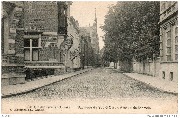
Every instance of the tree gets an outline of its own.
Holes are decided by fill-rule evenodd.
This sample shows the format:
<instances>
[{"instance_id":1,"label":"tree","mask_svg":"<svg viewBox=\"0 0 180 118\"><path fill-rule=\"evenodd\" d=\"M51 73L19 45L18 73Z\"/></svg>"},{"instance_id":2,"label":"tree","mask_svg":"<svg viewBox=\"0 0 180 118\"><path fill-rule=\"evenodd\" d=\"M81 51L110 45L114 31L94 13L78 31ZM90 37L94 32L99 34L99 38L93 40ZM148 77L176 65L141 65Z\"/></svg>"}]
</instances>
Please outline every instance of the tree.
<instances>
[{"instance_id":1,"label":"tree","mask_svg":"<svg viewBox=\"0 0 180 118\"><path fill-rule=\"evenodd\" d=\"M128 2L124 1L122 2L117 2L117 4L116 5L109 8L109 11L105 17L105 25L101 27L105 33L105 41L104 39L105 44L104 59L108 61L112 61L115 62L118 60L125 60L132 61L132 58L135 57L135 59L141 61L141 60L145 60L147 57L152 58L153 53L156 56L160 55L159 54L159 28L158 24L159 20L159 7L160 3L156 1L138 1L140 2L134 1L130 1Z\"/></svg>"}]
</instances>

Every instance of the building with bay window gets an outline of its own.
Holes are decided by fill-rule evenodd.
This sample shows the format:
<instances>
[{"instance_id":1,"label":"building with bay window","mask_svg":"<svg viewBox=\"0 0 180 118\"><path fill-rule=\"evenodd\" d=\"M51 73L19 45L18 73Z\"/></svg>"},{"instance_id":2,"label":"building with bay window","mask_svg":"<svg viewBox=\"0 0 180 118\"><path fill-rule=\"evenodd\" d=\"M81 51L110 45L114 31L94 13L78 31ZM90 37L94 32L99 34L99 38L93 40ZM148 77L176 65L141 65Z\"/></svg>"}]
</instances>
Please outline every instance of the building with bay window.
<instances>
[{"instance_id":1,"label":"building with bay window","mask_svg":"<svg viewBox=\"0 0 180 118\"><path fill-rule=\"evenodd\" d=\"M160 29L160 55L161 59L160 64L161 68L159 74L161 79L166 79L164 80L176 82L178 81L178 2L176 1L161 1L160 4L160 23L159 21Z\"/></svg>"}]
</instances>

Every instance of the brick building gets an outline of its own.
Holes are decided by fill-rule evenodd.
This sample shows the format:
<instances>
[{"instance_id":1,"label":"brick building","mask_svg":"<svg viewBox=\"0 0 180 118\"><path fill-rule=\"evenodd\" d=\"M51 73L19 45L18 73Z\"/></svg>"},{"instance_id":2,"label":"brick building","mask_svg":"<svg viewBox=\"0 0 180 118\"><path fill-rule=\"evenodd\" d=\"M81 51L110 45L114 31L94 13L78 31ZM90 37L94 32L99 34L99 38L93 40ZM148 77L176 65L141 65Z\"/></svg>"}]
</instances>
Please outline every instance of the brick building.
<instances>
[{"instance_id":1,"label":"brick building","mask_svg":"<svg viewBox=\"0 0 180 118\"><path fill-rule=\"evenodd\" d=\"M67 39L67 19L69 12L69 8L71 4L71 2L66 2L46 1L40 2L42 1L26 1L28 2L24 2L24 33L25 31L24 39L24 43L25 67L27 70L26 72L28 76L25 78L32 78L36 77L49 75L53 74L60 74L64 73L65 69L65 55L66 55L65 51L65 47L64 43Z\"/></svg>"},{"instance_id":2,"label":"brick building","mask_svg":"<svg viewBox=\"0 0 180 118\"><path fill-rule=\"evenodd\" d=\"M70 5L73 3L69 1L68 2L62 1L64 2L51 1L53 2L47 1L25 1L19 2L3 2L2 32L2 55L3 59L2 64L2 85L16 84L25 82L25 80L31 80L34 78L55 74L64 74L68 65L67 63L70 58L65 58L71 53L67 53L73 44L73 40L69 38L68 33L68 22L70 15Z\"/></svg>"},{"instance_id":3,"label":"brick building","mask_svg":"<svg viewBox=\"0 0 180 118\"><path fill-rule=\"evenodd\" d=\"M23 27L23 10L21 5L14 2L8 2L4 1L3 3L2 1L3 13L1 20L2 21L1 30L1 42L2 62L2 73L1 75L2 81L1 81L3 86L6 85L13 85L11 84L25 83L24 64L23 39L24 34Z\"/></svg>"},{"instance_id":4,"label":"brick building","mask_svg":"<svg viewBox=\"0 0 180 118\"><path fill-rule=\"evenodd\" d=\"M160 74L159 74L161 79L164 79L168 81L172 81L177 82L178 80L178 2L176 1L164 1L160 2L160 23L159 21L160 27L160 55L161 59L160 64L161 68L160 70Z\"/></svg>"}]
</instances>

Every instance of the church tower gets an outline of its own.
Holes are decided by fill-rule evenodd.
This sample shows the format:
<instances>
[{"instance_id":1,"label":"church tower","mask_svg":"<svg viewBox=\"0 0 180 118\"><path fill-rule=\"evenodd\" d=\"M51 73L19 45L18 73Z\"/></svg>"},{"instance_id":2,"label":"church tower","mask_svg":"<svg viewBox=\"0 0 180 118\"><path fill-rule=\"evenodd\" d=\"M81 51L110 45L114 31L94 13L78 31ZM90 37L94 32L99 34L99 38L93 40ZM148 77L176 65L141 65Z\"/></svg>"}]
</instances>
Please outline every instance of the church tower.
<instances>
[{"instance_id":1,"label":"church tower","mask_svg":"<svg viewBox=\"0 0 180 118\"><path fill-rule=\"evenodd\" d=\"M99 60L98 62L99 54L99 41L97 29L98 28L97 23L97 18L96 11L96 7L95 9L95 18L93 26L94 32L94 40L93 38L94 41L94 45L93 43L94 47L96 56L95 55L96 60L95 58L96 62L96 65L98 65Z\"/></svg>"},{"instance_id":2,"label":"church tower","mask_svg":"<svg viewBox=\"0 0 180 118\"><path fill-rule=\"evenodd\" d=\"M97 32L97 22L96 11L96 7L95 10L95 22L96 34Z\"/></svg>"}]
</instances>

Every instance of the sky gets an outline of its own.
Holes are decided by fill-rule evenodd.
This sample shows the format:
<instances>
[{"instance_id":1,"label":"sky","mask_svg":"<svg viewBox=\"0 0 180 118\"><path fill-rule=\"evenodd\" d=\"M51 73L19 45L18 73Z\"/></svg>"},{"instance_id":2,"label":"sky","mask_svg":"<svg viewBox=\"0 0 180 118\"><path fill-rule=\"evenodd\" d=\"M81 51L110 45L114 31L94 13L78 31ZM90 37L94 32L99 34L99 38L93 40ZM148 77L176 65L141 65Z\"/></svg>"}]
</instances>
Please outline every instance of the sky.
<instances>
[{"instance_id":1,"label":"sky","mask_svg":"<svg viewBox=\"0 0 180 118\"><path fill-rule=\"evenodd\" d=\"M104 21L105 17L104 17L107 13L109 9L108 10L108 6L111 6L117 3L114 1L73 1L73 2L70 8L70 15L74 17L77 21L78 20L80 27L92 25L94 21L95 17L95 7L96 9L96 13L98 29L99 43L100 48L101 50L104 45L104 43L101 36L105 35L104 34L104 33L100 27L100 26L104 25Z\"/></svg>"}]
</instances>

